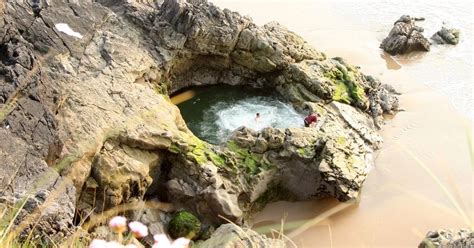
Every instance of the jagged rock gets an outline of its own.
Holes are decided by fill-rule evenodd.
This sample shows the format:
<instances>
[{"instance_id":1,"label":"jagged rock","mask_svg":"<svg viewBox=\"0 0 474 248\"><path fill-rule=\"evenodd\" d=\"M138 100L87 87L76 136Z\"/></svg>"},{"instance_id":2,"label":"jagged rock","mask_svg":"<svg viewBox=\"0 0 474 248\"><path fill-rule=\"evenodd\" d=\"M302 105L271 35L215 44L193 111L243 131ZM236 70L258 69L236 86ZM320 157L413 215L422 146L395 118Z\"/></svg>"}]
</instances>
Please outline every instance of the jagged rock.
<instances>
[{"instance_id":1,"label":"jagged rock","mask_svg":"<svg viewBox=\"0 0 474 248\"><path fill-rule=\"evenodd\" d=\"M264 128L261 133L263 138L267 141L268 145L268 148L273 149L275 149L280 147L283 145L285 137L285 133L281 130L280 129L276 129L269 127L268 128Z\"/></svg>"},{"instance_id":2,"label":"jagged rock","mask_svg":"<svg viewBox=\"0 0 474 248\"><path fill-rule=\"evenodd\" d=\"M268 247L281 248L286 247L285 242L282 240L268 238L249 229L244 229L239 227L234 224L224 224L219 227L212 235L209 239L204 242L197 243L196 247L200 248L213 247L231 248L238 247L252 247L259 248Z\"/></svg>"},{"instance_id":3,"label":"jagged rock","mask_svg":"<svg viewBox=\"0 0 474 248\"><path fill-rule=\"evenodd\" d=\"M418 248L435 248L468 247L474 247L474 233L472 230L464 229L455 230L447 229L443 229L435 231L431 231L427 233L424 240L419 244Z\"/></svg>"},{"instance_id":4,"label":"jagged rock","mask_svg":"<svg viewBox=\"0 0 474 248\"><path fill-rule=\"evenodd\" d=\"M306 60L300 63L291 65L277 80L277 90L290 101L297 102L305 101L316 102L323 101L328 102L334 100L350 104L370 114L374 119L379 128L382 123L381 115L385 113L392 113L398 109L398 100L391 88L381 83L372 77L364 75L348 64L341 58L334 58L324 61Z\"/></svg>"},{"instance_id":5,"label":"jagged rock","mask_svg":"<svg viewBox=\"0 0 474 248\"><path fill-rule=\"evenodd\" d=\"M260 137L255 140L255 144L252 148L251 151L256 153L263 154L266 150L267 152L268 147L268 143L265 138Z\"/></svg>"},{"instance_id":6,"label":"jagged rock","mask_svg":"<svg viewBox=\"0 0 474 248\"><path fill-rule=\"evenodd\" d=\"M10 1L0 4L0 51L0 158L3 162L0 175L0 183L2 204L13 204L28 196L32 198L22 216L37 210L44 215L40 220L42 231L56 237L64 237L74 231L73 218L76 212L76 223L83 221L93 209L98 212L121 204L153 199L170 202L197 215L206 227L226 223L219 215L240 224L255 210L274 200L304 200L331 197L344 201L357 197L372 163L372 152L380 146L381 139L376 130L383 122L382 114L398 111L398 100L395 90L364 74L340 58L328 59L298 36L275 22L259 27L237 13L220 9L204 0L166 0L158 8L150 1L71 1L49 0L37 15L25 1ZM278 91L299 110L317 112L322 116L316 128L278 129L268 128L258 132L243 128L237 130L229 141L221 146L215 146L199 140L188 129L177 108L169 100L168 94L187 86L219 83L238 84ZM56 24L66 24L74 31L74 35L58 28ZM55 194L66 188L66 194ZM50 202L61 202L61 208Z\"/></svg>"},{"instance_id":7,"label":"jagged rock","mask_svg":"<svg viewBox=\"0 0 474 248\"><path fill-rule=\"evenodd\" d=\"M90 208L85 209L83 205L82 211L92 211L101 212L110 208L124 203L142 199L146 192L150 188L152 181L150 170L159 171L159 168L156 162L161 161L158 154L128 147L117 143L113 144L108 140L104 145L103 149L96 155L92 165L91 174L87 182L92 182L92 185L86 185L81 201L82 204L88 204ZM89 196L88 192L92 192L93 196ZM89 199L96 199L90 203ZM101 189L107 189L101 193Z\"/></svg>"},{"instance_id":8,"label":"jagged rock","mask_svg":"<svg viewBox=\"0 0 474 248\"><path fill-rule=\"evenodd\" d=\"M393 55L401 54L405 54L409 53L413 51L430 51L430 42L424 37L422 33L424 30L423 28L416 25L416 21L424 19L414 18L407 15L402 15L394 24L394 26L390 32L387 38L383 40L380 46L383 50Z\"/></svg>"},{"instance_id":9,"label":"jagged rock","mask_svg":"<svg viewBox=\"0 0 474 248\"><path fill-rule=\"evenodd\" d=\"M457 29L451 29L444 27L442 27L442 29L435 33L431 38L434 41L439 44L446 44L455 45L459 43L459 39L460 31Z\"/></svg>"}]
</instances>

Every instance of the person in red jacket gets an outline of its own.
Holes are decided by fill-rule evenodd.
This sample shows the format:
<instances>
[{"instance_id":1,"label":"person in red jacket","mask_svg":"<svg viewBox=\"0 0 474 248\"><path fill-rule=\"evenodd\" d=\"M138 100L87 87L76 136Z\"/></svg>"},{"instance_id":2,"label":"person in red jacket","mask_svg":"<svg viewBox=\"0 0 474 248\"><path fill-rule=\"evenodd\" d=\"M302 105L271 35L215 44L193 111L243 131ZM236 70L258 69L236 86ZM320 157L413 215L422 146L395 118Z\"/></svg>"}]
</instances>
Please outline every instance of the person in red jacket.
<instances>
[{"instance_id":1,"label":"person in red jacket","mask_svg":"<svg viewBox=\"0 0 474 248\"><path fill-rule=\"evenodd\" d=\"M311 114L306 117L305 117L304 121L305 127L312 127L316 125L318 118L318 114L314 113Z\"/></svg>"}]
</instances>

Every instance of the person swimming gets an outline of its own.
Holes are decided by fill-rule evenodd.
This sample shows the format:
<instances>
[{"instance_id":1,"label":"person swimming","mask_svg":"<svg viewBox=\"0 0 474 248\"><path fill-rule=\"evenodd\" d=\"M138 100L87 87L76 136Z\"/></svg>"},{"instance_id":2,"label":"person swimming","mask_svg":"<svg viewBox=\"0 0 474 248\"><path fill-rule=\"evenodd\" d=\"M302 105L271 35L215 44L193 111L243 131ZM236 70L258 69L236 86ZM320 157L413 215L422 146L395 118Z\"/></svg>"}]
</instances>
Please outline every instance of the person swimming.
<instances>
[{"instance_id":1,"label":"person swimming","mask_svg":"<svg viewBox=\"0 0 474 248\"><path fill-rule=\"evenodd\" d=\"M254 119L257 123L259 121L260 117L260 113L256 113L255 119Z\"/></svg>"}]
</instances>

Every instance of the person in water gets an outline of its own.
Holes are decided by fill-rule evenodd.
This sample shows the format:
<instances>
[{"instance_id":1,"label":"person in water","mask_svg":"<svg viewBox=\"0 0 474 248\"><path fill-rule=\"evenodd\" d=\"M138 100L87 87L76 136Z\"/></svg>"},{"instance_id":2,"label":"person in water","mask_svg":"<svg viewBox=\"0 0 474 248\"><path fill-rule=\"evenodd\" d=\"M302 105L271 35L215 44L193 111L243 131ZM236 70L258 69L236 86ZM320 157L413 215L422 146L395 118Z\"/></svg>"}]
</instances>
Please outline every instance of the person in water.
<instances>
[{"instance_id":1,"label":"person in water","mask_svg":"<svg viewBox=\"0 0 474 248\"><path fill-rule=\"evenodd\" d=\"M255 121L258 122L260 118L260 113L256 113Z\"/></svg>"},{"instance_id":2,"label":"person in water","mask_svg":"<svg viewBox=\"0 0 474 248\"><path fill-rule=\"evenodd\" d=\"M305 127L314 127L316 125L318 118L318 114L314 113L311 114L306 117L305 117L304 121Z\"/></svg>"}]
</instances>

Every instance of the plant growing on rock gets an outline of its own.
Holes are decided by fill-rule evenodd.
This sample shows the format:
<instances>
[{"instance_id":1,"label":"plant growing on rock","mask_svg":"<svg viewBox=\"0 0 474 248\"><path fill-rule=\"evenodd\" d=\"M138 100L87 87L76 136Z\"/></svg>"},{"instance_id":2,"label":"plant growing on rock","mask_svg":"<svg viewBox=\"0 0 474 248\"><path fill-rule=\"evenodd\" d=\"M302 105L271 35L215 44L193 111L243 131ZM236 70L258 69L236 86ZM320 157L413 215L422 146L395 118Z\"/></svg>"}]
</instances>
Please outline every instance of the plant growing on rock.
<instances>
[{"instance_id":1,"label":"plant growing on rock","mask_svg":"<svg viewBox=\"0 0 474 248\"><path fill-rule=\"evenodd\" d=\"M185 211L178 211L173 217L169 223L168 229L169 233L172 238L185 237L189 239L192 239L197 237L200 231L201 223L199 219L189 212Z\"/></svg>"}]
</instances>

